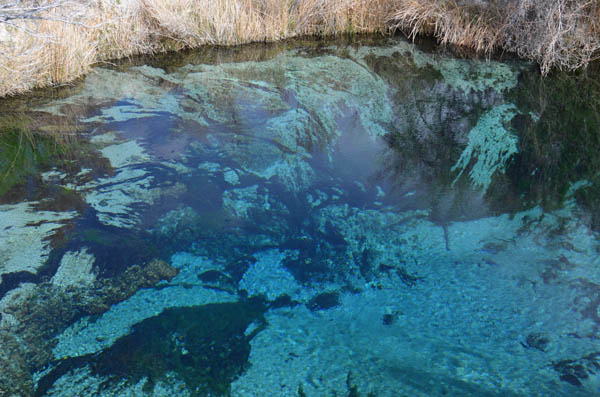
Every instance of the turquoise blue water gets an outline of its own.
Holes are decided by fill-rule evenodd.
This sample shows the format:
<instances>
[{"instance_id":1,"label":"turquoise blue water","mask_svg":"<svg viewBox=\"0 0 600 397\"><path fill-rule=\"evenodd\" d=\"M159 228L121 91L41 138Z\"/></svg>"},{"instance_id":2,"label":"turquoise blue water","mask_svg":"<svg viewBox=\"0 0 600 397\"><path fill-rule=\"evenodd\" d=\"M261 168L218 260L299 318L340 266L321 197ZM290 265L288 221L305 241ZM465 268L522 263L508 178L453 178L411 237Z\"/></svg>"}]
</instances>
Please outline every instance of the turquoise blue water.
<instances>
[{"instance_id":1,"label":"turquoise blue water","mask_svg":"<svg viewBox=\"0 0 600 397\"><path fill-rule=\"evenodd\" d=\"M351 41L310 41L175 54L98 67L75 86L1 104L0 298L0 394L58 396L588 396L600 394L600 276L598 203L600 90L594 69L578 75L556 74L541 79L534 64L512 59L464 59L438 47L392 38L358 38Z\"/></svg>"}]
</instances>

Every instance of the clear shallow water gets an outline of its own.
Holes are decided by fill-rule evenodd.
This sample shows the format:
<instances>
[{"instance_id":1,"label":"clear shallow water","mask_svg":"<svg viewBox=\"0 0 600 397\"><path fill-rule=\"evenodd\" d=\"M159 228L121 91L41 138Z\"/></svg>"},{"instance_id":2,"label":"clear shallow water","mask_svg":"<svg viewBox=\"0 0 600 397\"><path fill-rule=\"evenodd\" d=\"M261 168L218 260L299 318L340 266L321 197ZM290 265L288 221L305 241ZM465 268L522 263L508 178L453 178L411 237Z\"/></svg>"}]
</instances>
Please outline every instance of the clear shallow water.
<instances>
[{"instance_id":1,"label":"clear shallow water","mask_svg":"<svg viewBox=\"0 0 600 397\"><path fill-rule=\"evenodd\" d=\"M600 275L598 253L597 80L584 76L552 76L543 82L528 63L466 60L397 39L361 40L353 43L311 42L175 55L97 69L77 86L52 96L4 103L0 219L1 360L5 367L0 390L41 395L231 395L235 396L416 395L594 395L598 393Z\"/></svg>"}]
</instances>

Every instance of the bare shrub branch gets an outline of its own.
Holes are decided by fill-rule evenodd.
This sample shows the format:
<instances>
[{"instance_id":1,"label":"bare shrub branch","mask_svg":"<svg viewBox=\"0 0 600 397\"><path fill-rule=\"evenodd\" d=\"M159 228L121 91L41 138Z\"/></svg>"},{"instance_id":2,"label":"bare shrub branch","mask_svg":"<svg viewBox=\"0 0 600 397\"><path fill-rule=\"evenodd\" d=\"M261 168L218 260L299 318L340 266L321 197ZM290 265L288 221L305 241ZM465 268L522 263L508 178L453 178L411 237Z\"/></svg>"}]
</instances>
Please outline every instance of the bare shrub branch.
<instances>
[{"instance_id":1,"label":"bare shrub branch","mask_svg":"<svg viewBox=\"0 0 600 397\"><path fill-rule=\"evenodd\" d=\"M554 67L571 70L584 67L594 60L600 58L600 2L596 0L406 0L400 0L399 10L394 15L392 23L413 38L418 34L432 34L442 43L464 46L479 52L490 53L498 49L514 52L523 57L535 60L539 63L543 74L547 73Z\"/></svg>"}]
</instances>

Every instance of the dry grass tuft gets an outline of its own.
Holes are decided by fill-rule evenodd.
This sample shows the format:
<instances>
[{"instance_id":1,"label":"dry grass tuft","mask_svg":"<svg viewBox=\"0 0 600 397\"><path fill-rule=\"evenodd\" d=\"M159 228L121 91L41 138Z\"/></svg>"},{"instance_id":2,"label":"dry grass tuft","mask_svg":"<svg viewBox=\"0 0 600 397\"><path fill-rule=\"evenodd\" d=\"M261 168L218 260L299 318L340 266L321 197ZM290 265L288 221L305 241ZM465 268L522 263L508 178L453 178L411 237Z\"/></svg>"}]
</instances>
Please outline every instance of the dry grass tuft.
<instances>
[{"instance_id":1,"label":"dry grass tuft","mask_svg":"<svg viewBox=\"0 0 600 397\"><path fill-rule=\"evenodd\" d=\"M35 87L61 84L74 79L89 71L91 65L97 61L92 29L84 25L89 22L81 3L64 3L63 7L51 9L44 13L44 19L37 19L17 21L12 25L0 25L0 97L25 91ZM77 21L72 23L64 23L67 19Z\"/></svg>"},{"instance_id":2,"label":"dry grass tuft","mask_svg":"<svg viewBox=\"0 0 600 397\"><path fill-rule=\"evenodd\" d=\"M12 25L0 24L0 96L15 94L37 87L59 84L70 81L86 73L92 64L105 60L138 54L197 47L203 45L231 45L259 41L274 41L301 35L329 35L346 32L375 32L388 30L395 0L142 0L37 0L26 0L21 4L57 4L55 8L39 13L42 20L14 20Z\"/></svg>"},{"instance_id":3,"label":"dry grass tuft","mask_svg":"<svg viewBox=\"0 0 600 397\"><path fill-rule=\"evenodd\" d=\"M499 15L495 14L493 9L461 6L454 1L425 0L401 0L398 11L393 15L397 27L405 31L409 36L413 38L419 34L427 34L436 36L442 44L452 44L470 48L478 52L491 53L500 46L500 35L498 29L500 23Z\"/></svg>"},{"instance_id":4,"label":"dry grass tuft","mask_svg":"<svg viewBox=\"0 0 600 397\"><path fill-rule=\"evenodd\" d=\"M585 65L600 54L600 6L598 0L168 0L15 0L25 10L27 5L44 5L49 7L35 15L41 19L19 18L3 21L3 16L16 12L0 4L0 96L7 96L40 87L68 82L88 72L93 64L106 60L140 54L197 47L203 45L231 45L260 41L274 41L302 35L331 35L346 33L388 32L399 29L414 37L419 34L435 35L441 43L459 45L487 54L502 48L539 61L544 73L554 66L572 70Z\"/></svg>"}]
</instances>

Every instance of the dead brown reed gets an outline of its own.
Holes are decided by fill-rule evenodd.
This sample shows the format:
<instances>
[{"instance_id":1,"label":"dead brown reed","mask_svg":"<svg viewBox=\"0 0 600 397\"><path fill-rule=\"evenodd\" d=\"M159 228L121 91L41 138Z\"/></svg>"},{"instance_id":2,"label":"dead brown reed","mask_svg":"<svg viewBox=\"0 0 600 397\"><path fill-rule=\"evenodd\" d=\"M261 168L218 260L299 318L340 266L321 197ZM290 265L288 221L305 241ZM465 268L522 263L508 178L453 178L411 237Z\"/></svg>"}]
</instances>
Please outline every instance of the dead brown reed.
<instances>
[{"instance_id":1,"label":"dead brown reed","mask_svg":"<svg viewBox=\"0 0 600 397\"><path fill-rule=\"evenodd\" d=\"M0 24L0 96L15 94L32 88L68 82L86 73L95 62L138 54L197 47L203 45L231 45L260 41L274 41L301 35L330 35L345 32L373 32L386 30L394 8L394 1L384 0L132 0L100 0L92 2L81 0L46 0L47 3L60 2L59 6L41 14L42 20L15 20L11 26Z\"/></svg>"},{"instance_id":2,"label":"dead brown reed","mask_svg":"<svg viewBox=\"0 0 600 397\"><path fill-rule=\"evenodd\" d=\"M600 54L600 5L596 0L343 0L48 0L21 0L18 4L45 4L54 6L37 14L43 19L15 19L2 23L2 10L0 6L0 96L12 95L38 87L61 84L71 81L88 72L94 63L144 53L150 53L209 45L232 45L251 42L272 41L304 35L333 35L343 33L389 32L399 29L413 37L419 34L435 35L441 43L463 46L487 54L501 48L538 61L544 73L554 66L571 69L585 65Z\"/></svg>"},{"instance_id":3,"label":"dead brown reed","mask_svg":"<svg viewBox=\"0 0 600 397\"><path fill-rule=\"evenodd\" d=\"M553 67L558 67L566 69L576 69L586 65L600 55L600 3L596 0L581 0L577 1L565 0L544 1L540 0L523 0L512 5L508 10L503 31L503 40L506 48L517 53L522 56L535 59L539 62L543 72L547 72Z\"/></svg>"}]
</instances>

